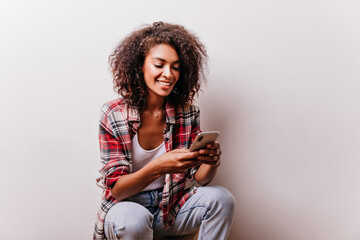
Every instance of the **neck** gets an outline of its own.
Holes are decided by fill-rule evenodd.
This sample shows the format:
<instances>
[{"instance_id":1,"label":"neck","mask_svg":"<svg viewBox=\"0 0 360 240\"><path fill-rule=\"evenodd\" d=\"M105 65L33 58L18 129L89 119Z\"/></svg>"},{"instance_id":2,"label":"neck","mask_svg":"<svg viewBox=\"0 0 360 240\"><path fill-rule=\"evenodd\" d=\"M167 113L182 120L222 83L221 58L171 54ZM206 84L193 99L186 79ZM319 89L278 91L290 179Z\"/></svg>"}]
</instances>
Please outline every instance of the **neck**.
<instances>
[{"instance_id":1,"label":"neck","mask_svg":"<svg viewBox=\"0 0 360 240\"><path fill-rule=\"evenodd\" d=\"M164 104L165 100L165 97L156 96L152 96L150 93L147 98L146 105L145 104L145 109L151 112L159 111L163 109Z\"/></svg>"}]
</instances>

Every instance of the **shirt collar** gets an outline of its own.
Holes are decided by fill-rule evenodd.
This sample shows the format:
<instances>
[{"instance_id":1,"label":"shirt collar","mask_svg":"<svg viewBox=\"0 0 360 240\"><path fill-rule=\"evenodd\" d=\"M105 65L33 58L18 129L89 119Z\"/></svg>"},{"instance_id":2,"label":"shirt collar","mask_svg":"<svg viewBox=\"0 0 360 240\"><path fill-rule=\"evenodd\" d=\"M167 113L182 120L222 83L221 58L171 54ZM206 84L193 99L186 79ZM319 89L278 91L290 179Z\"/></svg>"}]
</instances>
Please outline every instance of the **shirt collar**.
<instances>
[{"instance_id":1,"label":"shirt collar","mask_svg":"<svg viewBox=\"0 0 360 240\"><path fill-rule=\"evenodd\" d=\"M128 111L128 120L131 121L140 121L140 115L137 109L131 108L129 106Z\"/></svg>"},{"instance_id":2,"label":"shirt collar","mask_svg":"<svg viewBox=\"0 0 360 240\"><path fill-rule=\"evenodd\" d=\"M175 124L175 109L173 105L168 102L167 101L165 106L166 112L166 122L170 124Z\"/></svg>"}]
</instances>

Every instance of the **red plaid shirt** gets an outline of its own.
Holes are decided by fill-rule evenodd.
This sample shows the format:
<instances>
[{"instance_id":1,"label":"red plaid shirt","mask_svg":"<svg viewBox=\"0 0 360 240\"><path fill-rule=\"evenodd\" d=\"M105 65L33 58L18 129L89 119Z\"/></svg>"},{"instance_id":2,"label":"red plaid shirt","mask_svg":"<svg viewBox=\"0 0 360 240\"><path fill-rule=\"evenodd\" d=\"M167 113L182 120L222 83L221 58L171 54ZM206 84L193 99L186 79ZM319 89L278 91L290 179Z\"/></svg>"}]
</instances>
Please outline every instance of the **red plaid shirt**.
<instances>
[{"instance_id":1,"label":"red plaid shirt","mask_svg":"<svg viewBox=\"0 0 360 240\"><path fill-rule=\"evenodd\" d=\"M104 230L104 221L107 213L112 206L118 202L111 193L111 188L120 176L131 173L132 163L132 149L131 141L136 133L140 123L140 118L139 114L135 109L129 108L124 99L117 99L104 104L101 110L99 137L101 158L103 166L100 170L102 177L97 180L102 182L103 192L102 203L97 215L97 221L95 225L94 239L105 239ZM200 113L198 108L192 105L188 107L176 109L168 103L166 105L166 123L163 135L167 152L179 148L189 148L196 136L200 131ZM185 184L188 179L193 180L193 177L198 168L193 168L184 173L178 174L166 174L165 179L163 193L163 199L159 206L160 208L160 217L165 229L170 228L173 224L178 211L183 205L188 198L196 192L196 186L185 190Z\"/></svg>"}]
</instances>

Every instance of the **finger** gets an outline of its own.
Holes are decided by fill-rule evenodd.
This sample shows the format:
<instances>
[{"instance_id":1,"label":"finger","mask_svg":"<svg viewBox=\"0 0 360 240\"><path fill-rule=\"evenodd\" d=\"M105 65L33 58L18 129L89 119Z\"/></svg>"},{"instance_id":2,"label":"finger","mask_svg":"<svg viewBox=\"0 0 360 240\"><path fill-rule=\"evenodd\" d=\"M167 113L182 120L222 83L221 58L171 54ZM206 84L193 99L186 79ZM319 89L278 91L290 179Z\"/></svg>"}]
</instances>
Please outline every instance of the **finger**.
<instances>
[{"instance_id":1,"label":"finger","mask_svg":"<svg viewBox=\"0 0 360 240\"><path fill-rule=\"evenodd\" d=\"M192 161L188 161L181 167L184 169L188 169L199 165L202 163L198 160L196 159Z\"/></svg>"},{"instance_id":2,"label":"finger","mask_svg":"<svg viewBox=\"0 0 360 240\"><path fill-rule=\"evenodd\" d=\"M209 149L216 149L220 148L220 143L218 141L211 143L207 144L206 148L207 147Z\"/></svg>"},{"instance_id":3,"label":"finger","mask_svg":"<svg viewBox=\"0 0 360 240\"><path fill-rule=\"evenodd\" d=\"M182 153L180 157L182 160L190 160L196 158L198 155L199 157L199 152L197 151L193 151L195 152L190 152Z\"/></svg>"},{"instance_id":4,"label":"finger","mask_svg":"<svg viewBox=\"0 0 360 240\"><path fill-rule=\"evenodd\" d=\"M215 156L211 156L201 155L203 156L198 156L197 159L203 162L204 161L208 161L210 162L217 161L221 158L220 157L216 155Z\"/></svg>"},{"instance_id":5,"label":"finger","mask_svg":"<svg viewBox=\"0 0 360 240\"><path fill-rule=\"evenodd\" d=\"M218 153L218 149L201 149L199 152L199 154L204 155L217 155Z\"/></svg>"},{"instance_id":6,"label":"finger","mask_svg":"<svg viewBox=\"0 0 360 240\"><path fill-rule=\"evenodd\" d=\"M185 148L178 148L180 149L171 150L174 152L181 153L185 153L190 152L189 149Z\"/></svg>"}]
</instances>

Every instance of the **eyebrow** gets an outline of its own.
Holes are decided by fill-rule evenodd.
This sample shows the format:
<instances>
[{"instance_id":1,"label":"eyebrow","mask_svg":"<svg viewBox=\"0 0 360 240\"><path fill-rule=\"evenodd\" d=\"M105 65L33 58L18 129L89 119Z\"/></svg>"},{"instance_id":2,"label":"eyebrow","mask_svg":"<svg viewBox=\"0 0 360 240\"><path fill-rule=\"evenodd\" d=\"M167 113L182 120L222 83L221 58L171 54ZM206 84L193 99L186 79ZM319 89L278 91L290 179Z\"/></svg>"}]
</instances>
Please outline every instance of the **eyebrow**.
<instances>
[{"instance_id":1,"label":"eyebrow","mask_svg":"<svg viewBox=\"0 0 360 240\"><path fill-rule=\"evenodd\" d=\"M151 59L159 60L163 62L166 62L166 60L158 57L154 57ZM180 60L176 60L178 61L174 61L173 63L180 63Z\"/></svg>"}]
</instances>

